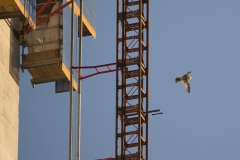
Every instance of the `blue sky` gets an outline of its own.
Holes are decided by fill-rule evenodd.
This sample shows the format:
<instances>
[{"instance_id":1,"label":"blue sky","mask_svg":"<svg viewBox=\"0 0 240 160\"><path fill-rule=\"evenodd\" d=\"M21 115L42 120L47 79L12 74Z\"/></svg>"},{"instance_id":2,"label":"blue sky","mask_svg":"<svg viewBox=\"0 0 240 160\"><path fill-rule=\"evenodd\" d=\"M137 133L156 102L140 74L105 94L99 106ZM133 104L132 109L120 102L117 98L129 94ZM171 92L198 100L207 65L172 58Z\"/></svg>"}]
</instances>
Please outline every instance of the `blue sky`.
<instances>
[{"instance_id":1,"label":"blue sky","mask_svg":"<svg viewBox=\"0 0 240 160\"><path fill-rule=\"evenodd\" d=\"M150 4L150 103L150 109L161 109L165 114L150 118L150 160L164 159L191 160L211 160L240 159L240 129L239 124L240 118L239 77L240 41L240 1L234 0L204 0L200 1L192 0L164 0L156 1L152 0ZM21 76L20 86L19 129L19 160L50 160L54 159L63 160L68 159L68 127L69 105L69 93L55 94L54 83L37 85L33 89L30 83L31 76L26 70ZM82 84L82 120L81 159L86 160L114 156L115 124L115 73L109 73L84 80ZM116 1L110 0L96 1L96 17L97 39L89 37L83 39L83 65L94 65L106 63L111 63L115 61L116 35ZM182 75L188 71L192 71L191 90L190 95L186 92L182 84L174 84L175 77Z\"/></svg>"}]
</instances>

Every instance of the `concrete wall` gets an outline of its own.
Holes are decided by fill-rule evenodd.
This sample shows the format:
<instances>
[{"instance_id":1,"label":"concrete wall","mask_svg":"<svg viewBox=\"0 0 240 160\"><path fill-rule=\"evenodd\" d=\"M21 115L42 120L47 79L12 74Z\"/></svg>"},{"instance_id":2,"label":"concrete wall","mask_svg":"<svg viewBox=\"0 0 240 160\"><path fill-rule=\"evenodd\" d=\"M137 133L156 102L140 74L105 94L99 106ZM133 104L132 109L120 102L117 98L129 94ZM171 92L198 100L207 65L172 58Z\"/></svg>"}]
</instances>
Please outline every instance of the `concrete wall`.
<instances>
[{"instance_id":1,"label":"concrete wall","mask_svg":"<svg viewBox=\"0 0 240 160\"><path fill-rule=\"evenodd\" d=\"M18 160L18 134L19 114L18 110L19 102L19 69L20 59L19 61L20 56L19 41L15 37L9 26L7 24L5 20L0 20L0 160ZM15 29L19 31L19 19L9 19L9 20Z\"/></svg>"}]
</instances>

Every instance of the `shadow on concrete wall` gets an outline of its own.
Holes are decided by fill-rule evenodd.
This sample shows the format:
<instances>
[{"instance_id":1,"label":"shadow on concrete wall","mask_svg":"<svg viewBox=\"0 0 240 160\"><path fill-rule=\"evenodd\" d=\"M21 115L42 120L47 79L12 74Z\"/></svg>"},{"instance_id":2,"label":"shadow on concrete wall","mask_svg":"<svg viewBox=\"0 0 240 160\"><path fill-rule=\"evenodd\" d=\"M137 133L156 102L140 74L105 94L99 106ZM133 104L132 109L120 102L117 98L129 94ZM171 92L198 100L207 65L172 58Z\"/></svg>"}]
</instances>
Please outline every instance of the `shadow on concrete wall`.
<instances>
[{"instance_id":1,"label":"shadow on concrete wall","mask_svg":"<svg viewBox=\"0 0 240 160\"><path fill-rule=\"evenodd\" d=\"M10 24L11 24L10 37L10 49L9 66L9 72L14 80L19 86L19 79L20 75L19 71L20 67L20 43L16 36L14 35L13 28L14 30L19 32L20 25L20 18L11 18L13 19L9 19Z\"/></svg>"}]
</instances>

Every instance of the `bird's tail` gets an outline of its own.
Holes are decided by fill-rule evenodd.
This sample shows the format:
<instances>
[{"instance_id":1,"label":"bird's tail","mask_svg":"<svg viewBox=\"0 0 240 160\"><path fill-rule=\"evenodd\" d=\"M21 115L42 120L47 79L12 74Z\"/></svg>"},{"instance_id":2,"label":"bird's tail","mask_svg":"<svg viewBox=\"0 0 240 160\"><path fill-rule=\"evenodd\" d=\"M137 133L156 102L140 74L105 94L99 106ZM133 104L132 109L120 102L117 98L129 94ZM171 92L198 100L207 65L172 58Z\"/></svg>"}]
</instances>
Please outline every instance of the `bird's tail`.
<instances>
[{"instance_id":1,"label":"bird's tail","mask_svg":"<svg viewBox=\"0 0 240 160\"><path fill-rule=\"evenodd\" d=\"M182 80L180 79L182 78L177 77L176 76L175 83L176 83Z\"/></svg>"}]
</instances>

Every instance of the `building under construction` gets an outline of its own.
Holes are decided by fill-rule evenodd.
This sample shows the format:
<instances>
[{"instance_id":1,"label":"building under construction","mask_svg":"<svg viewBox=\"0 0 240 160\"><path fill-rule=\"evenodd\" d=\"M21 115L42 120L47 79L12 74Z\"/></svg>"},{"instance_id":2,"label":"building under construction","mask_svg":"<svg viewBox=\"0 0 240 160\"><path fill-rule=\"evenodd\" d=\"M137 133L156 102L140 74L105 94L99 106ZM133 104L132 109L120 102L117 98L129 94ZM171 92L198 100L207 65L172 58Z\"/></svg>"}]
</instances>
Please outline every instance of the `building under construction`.
<instances>
[{"instance_id":1,"label":"building under construction","mask_svg":"<svg viewBox=\"0 0 240 160\"><path fill-rule=\"evenodd\" d=\"M149 10L149 0L116 0L116 62L110 64L100 65L109 68L105 71L96 73L83 78L81 74L81 69L85 67L81 66L82 37L89 36L96 38L95 19L95 0L52 0L0 0L0 72L1 76L0 81L0 160L14 160L18 159L18 118L19 92L19 71L27 71L32 75L31 83L33 87L36 85L51 82L55 82L55 93L70 92L69 139L69 160L73 159L72 158L72 94L74 90L80 92L81 80L98 74L116 71L116 113L115 144L115 154L108 155L113 158L105 158L105 159L126 160L145 160L149 159L148 150L148 117L149 113L158 112L160 110L152 111L149 110ZM116 69L110 69L108 65L114 65ZM96 68L99 66L89 66L85 68ZM77 158L80 158L79 149ZM79 114L78 119L81 118Z\"/></svg>"}]
</instances>

